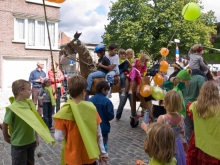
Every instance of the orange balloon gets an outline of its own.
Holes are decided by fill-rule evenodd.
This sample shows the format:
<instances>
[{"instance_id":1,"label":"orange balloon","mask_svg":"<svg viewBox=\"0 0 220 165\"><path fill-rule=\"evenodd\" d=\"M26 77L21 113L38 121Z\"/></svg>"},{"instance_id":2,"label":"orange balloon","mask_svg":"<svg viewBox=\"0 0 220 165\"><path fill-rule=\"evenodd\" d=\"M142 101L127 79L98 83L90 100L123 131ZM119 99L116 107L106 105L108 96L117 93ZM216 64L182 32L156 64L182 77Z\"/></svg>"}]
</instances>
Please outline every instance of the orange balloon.
<instances>
[{"instance_id":1,"label":"orange balloon","mask_svg":"<svg viewBox=\"0 0 220 165\"><path fill-rule=\"evenodd\" d=\"M143 87L142 85L140 89L140 93L143 97L147 97L151 95L152 91L152 90L151 86L147 85L143 85Z\"/></svg>"},{"instance_id":2,"label":"orange balloon","mask_svg":"<svg viewBox=\"0 0 220 165\"><path fill-rule=\"evenodd\" d=\"M156 74L153 78L155 84L158 85L162 85L164 81L162 76L160 74L156 73Z\"/></svg>"},{"instance_id":3,"label":"orange balloon","mask_svg":"<svg viewBox=\"0 0 220 165\"><path fill-rule=\"evenodd\" d=\"M162 56L167 56L169 54L169 50L166 48L161 48L160 53Z\"/></svg>"},{"instance_id":4,"label":"orange balloon","mask_svg":"<svg viewBox=\"0 0 220 165\"><path fill-rule=\"evenodd\" d=\"M168 70L169 66L169 64L164 60L163 59L160 63L160 71L165 72Z\"/></svg>"},{"instance_id":5,"label":"orange balloon","mask_svg":"<svg viewBox=\"0 0 220 165\"><path fill-rule=\"evenodd\" d=\"M45 0L51 2L55 2L57 0Z\"/></svg>"},{"instance_id":6,"label":"orange balloon","mask_svg":"<svg viewBox=\"0 0 220 165\"><path fill-rule=\"evenodd\" d=\"M61 3L65 2L65 0L55 0L55 3Z\"/></svg>"}]
</instances>

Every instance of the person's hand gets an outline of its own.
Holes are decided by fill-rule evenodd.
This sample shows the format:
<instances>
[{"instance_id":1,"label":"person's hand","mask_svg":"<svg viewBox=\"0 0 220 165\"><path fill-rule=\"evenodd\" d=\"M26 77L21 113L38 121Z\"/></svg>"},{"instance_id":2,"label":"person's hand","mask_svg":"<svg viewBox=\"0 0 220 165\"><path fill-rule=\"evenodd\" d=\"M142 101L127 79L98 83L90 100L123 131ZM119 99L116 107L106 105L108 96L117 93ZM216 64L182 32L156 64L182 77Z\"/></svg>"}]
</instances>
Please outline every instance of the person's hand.
<instances>
[{"instance_id":1,"label":"person's hand","mask_svg":"<svg viewBox=\"0 0 220 165\"><path fill-rule=\"evenodd\" d=\"M41 79L37 79L37 80L34 81L36 82L41 82Z\"/></svg>"},{"instance_id":2,"label":"person's hand","mask_svg":"<svg viewBox=\"0 0 220 165\"><path fill-rule=\"evenodd\" d=\"M141 127L145 132L149 129L148 128L149 124L147 124L143 121L142 120Z\"/></svg>"},{"instance_id":3,"label":"person's hand","mask_svg":"<svg viewBox=\"0 0 220 165\"><path fill-rule=\"evenodd\" d=\"M111 66L111 70L113 70L115 66L112 64L111 64L110 68Z\"/></svg>"},{"instance_id":4,"label":"person's hand","mask_svg":"<svg viewBox=\"0 0 220 165\"><path fill-rule=\"evenodd\" d=\"M11 139L10 135L6 135L5 137L4 135L4 140L8 143L10 144L10 137Z\"/></svg>"},{"instance_id":5,"label":"person's hand","mask_svg":"<svg viewBox=\"0 0 220 165\"><path fill-rule=\"evenodd\" d=\"M104 162L106 164L108 164L107 159L108 161L108 157L100 157L99 162L103 163Z\"/></svg>"}]
</instances>

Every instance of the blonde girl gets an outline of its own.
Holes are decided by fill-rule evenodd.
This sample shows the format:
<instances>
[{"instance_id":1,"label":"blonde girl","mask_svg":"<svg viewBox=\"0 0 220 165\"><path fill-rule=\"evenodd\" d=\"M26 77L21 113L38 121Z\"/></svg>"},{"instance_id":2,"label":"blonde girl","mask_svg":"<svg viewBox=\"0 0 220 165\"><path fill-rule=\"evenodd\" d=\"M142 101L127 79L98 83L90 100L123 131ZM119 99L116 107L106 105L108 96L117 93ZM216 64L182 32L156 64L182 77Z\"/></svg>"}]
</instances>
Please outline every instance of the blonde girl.
<instances>
[{"instance_id":1,"label":"blonde girl","mask_svg":"<svg viewBox=\"0 0 220 165\"><path fill-rule=\"evenodd\" d=\"M175 154L174 147L175 149L175 136L173 130L165 125L160 123L154 123L150 125L147 130L147 135L146 139L144 143L144 148L145 152L149 155L150 158L149 165L176 165L176 159L174 158Z\"/></svg>"},{"instance_id":2,"label":"blonde girl","mask_svg":"<svg viewBox=\"0 0 220 165\"><path fill-rule=\"evenodd\" d=\"M144 54L139 58L136 58L132 63L132 67L130 73L129 72L130 81L130 85L129 94L132 94L132 90L134 83L134 81L136 78L137 88L136 92L139 93L140 87L141 78L142 74L146 71L147 67L147 63L150 59L148 55Z\"/></svg>"},{"instance_id":3,"label":"blonde girl","mask_svg":"<svg viewBox=\"0 0 220 165\"><path fill-rule=\"evenodd\" d=\"M186 141L180 138L184 137L182 136L184 133L184 116L178 113L181 111L182 107L182 103L180 94L177 91L173 90L172 90L166 93L164 100L164 108L166 109L167 113L167 114L159 116L157 122L164 124L165 124L173 129L175 136L175 142L176 140L175 147L175 157L177 160L177 165L186 165L185 153L182 141Z\"/></svg>"},{"instance_id":4,"label":"blonde girl","mask_svg":"<svg viewBox=\"0 0 220 165\"><path fill-rule=\"evenodd\" d=\"M217 86L214 81L209 81L204 83L201 89L197 100L190 105L189 109L188 114L191 118L193 120L194 130L191 135L190 140L190 144L187 150L187 165L220 165L220 144L219 140L220 126L220 102L219 91Z\"/></svg>"}]
</instances>

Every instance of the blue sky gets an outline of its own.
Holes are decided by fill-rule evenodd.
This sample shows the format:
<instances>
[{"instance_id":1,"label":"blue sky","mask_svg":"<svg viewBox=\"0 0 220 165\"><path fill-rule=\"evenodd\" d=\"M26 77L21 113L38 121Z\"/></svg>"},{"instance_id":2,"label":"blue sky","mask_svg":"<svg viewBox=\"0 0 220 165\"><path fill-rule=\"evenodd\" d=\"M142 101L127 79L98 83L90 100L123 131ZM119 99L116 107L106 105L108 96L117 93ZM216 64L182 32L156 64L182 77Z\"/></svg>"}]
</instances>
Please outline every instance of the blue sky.
<instances>
[{"instance_id":1,"label":"blue sky","mask_svg":"<svg viewBox=\"0 0 220 165\"><path fill-rule=\"evenodd\" d=\"M103 35L104 31L104 25L106 25L110 22L107 20L107 16L110 9L108 8L111 6L111 2L115 2L118 0L79 0L75 1L71 0L66 0L65 2L61 4L60 15L60 17L61 21L59 25L59 29L64 32L70 37L72 38L72 37L76 31L81 32L82 32L82 34L80 38L83 42L90 43L98 43L102 42L102 40L101 36ZM219 0L202 0L202 5L203 3L204 8L202 12L206 12L210 10L214 10L216 17L217 15L217 21L220 22L220 5Z\"/></svg>"}]
</instances>

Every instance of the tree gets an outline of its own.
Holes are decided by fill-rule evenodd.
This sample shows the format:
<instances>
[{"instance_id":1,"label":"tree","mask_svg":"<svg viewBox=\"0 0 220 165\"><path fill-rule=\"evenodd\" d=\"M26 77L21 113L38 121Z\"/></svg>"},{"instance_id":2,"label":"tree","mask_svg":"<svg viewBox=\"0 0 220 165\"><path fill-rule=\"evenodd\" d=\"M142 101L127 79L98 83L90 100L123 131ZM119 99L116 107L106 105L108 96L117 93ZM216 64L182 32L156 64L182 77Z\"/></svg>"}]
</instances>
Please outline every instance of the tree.
<instances>
[{"instance_id":1,"label":"tree","mask_svg":"<svg viewBox=\"0 0 220 165\"><path fill-rule=\"evenodd\" d=\"M144 50L148 51L152 57L159 55L159 52L162 47L167 47L170 40L176 38L180 39L181 43L180 42L179 47L181 54L186 54L191 46L196 43L200 43L210 47L212 46L210 40L210 33L216 34L214 22L216 22L216 18L213 11L206 13L202 13L199 19L191 22L184 20L181 13L184 6L189 0L120 0L118 2L114 2L108 15L108 19L110 22L105 28L106 32L102 36L104 44L108 45L112 43L116 43L119 47L124 49L131 48L137 53ZM169 45L170 52L169 57L174 56L175 52L175 45Z\"/></svg>"}]
</instances>

